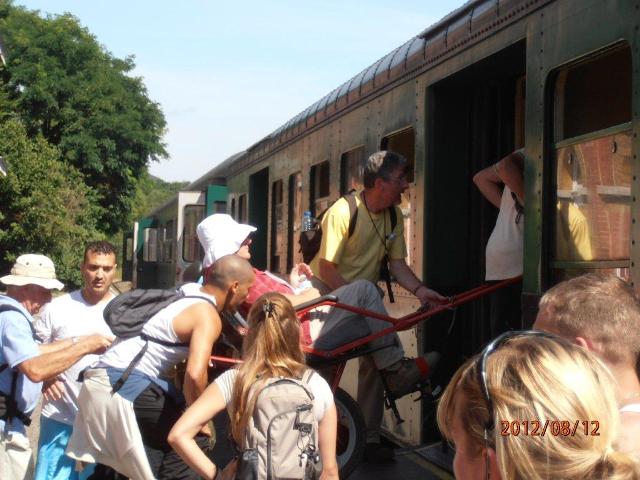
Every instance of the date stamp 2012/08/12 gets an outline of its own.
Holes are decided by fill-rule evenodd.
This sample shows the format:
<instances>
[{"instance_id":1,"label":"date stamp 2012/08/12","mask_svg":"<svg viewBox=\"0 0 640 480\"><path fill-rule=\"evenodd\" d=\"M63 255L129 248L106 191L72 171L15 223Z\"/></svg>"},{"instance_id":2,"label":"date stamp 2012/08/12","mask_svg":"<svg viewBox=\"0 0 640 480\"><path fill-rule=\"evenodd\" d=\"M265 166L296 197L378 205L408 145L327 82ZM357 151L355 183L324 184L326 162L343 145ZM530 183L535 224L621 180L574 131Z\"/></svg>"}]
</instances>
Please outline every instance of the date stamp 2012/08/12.
<instances>
[{"instance_id":1,"label":"date stamp 2012/08/12","mask_svg":"<svg viewBox=\"0 0 640 480\"><path fill-rule=\"evenodd\" d=\"M577 420L573 421L565 420L547 420L543 421L537 420L501 420L501 436L544 436L548 434L555 436L574 436L578 434L593 436L599 436L600 421L596 420Z\"/></svg>"}]
</instances>

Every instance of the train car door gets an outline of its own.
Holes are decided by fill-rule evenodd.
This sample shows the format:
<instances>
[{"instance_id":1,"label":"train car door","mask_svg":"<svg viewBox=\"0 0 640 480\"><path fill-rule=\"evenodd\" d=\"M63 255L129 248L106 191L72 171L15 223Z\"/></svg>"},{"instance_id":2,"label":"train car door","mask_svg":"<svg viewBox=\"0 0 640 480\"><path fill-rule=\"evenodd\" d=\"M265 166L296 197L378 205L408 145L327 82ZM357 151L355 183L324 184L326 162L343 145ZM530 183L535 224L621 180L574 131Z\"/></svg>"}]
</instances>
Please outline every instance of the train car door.
<instances>
[{"instance_id":1,"label":"train car door","mask_svg":"<svg viewBox=\"0 0 640 480\"><path fill-rule=\"evenodd\" d=\"M425 194L428 223L425 227L425 268L428 284L446 293L454 293L466 290L484 282L485 248L496 221L497 209L483 198L473 182L474 174L522 146L524 126L524 77L526 70L526 46L524 41L520 41L444 79L430 87L428 93L427 160ZM451 371L460 364L463 358L476 352L479 347L490 338L490 302L488 298L460 308L457 313L457 322L446 342L457 346L453 349L459 358L449 358Z\"/></svg>"},{"instance_id":2,"label":"train car door","mask_svg":"<svg viewBox=\"0 0 640 480\"><path fill-rule=\"evenodd\" d=\"M267 269L267 262L268 218L269 212L268 208L269 188L269 169L265 168L250 176L249 181L249 212L248 223L256 227L257 231L252 236L253 242L251 248L252 257L251 262L256 268L263 270Z\"/></svg>"},{"instance_id":3,"label":"train car door","mask_svg":"<svg viewBox=\"0 0 640 480\"><path fill-rule=\"evenodd\" d=\"M157 220L151 217L147 217L138 221L138 235L135 254L137 258L136 277L136 288L154 288L157 274Z\"/></svg>"},{"instance_id":4,"label":"train car door","mask_svg":"<svg viewBox=\"0 0 640 480\"><path fill-rule=\"evenodd\" d=\"M174 278L174 284L179 285L183 283L183 275L185 271L193 262L202 260L204 254L196 233L197 225L205 218L205 193L198 191L178 192L177 243Z\"/></svg>"},{"instance_id":5,"label":"train car door","mask_svg":"<svg viewBox=\"0 0 640 480\"><path fill-rule=\"evenodd\" d=\"M134 264L133 260L134 252L134 231L132 230L125 233L122 246L123 250L122 259L122 281L133 281L133 274Z\"/></svg>"}]
</instances>

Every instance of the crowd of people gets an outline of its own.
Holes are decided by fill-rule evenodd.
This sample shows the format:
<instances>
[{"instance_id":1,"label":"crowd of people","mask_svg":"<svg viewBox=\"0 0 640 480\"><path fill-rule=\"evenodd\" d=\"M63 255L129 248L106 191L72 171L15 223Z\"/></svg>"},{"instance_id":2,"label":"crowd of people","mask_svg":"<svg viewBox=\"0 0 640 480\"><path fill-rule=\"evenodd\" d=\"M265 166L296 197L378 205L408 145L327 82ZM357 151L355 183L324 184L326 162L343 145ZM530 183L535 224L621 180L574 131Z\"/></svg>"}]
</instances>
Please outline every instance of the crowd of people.
<instances>
[{"instance_id":1,"label":"crowd of people","mask_svg":"<svg viewBox=\"0 0 640 480\"><path fill-rule=\"evenodd\" d=\"M329 306L317 307L301 322L293 307L331 291L345 304L386 315L382 292L375 283L389 273L425 306L447 302L445 298L422 283L407 265L403 223L398 204L407 184L405 157L385 151L373 154L365 165L364 190L355 195L356 222L347 199L338 199L321 218L322 240L312 263L295 265L288 280L250 266L252 226L240 224L228 215L217 213L203 220L196 229L204 254L201 283L186 283L145 316L137 305L119 317L111 290L116 268L116 250L106 241L93 242L86 246L81 266L83 288L52 299L52 290L62 290L52 261L44 255L26 254L18 257L10 273L0 278L7 291L0 298L0 478L24 479L34 459L24 430L39 399L43 398L35 479L222 479L301 478L337 479L336 444L338 415L329 382L305 365L304 346L327 350L385 329L386 322ZM455 446L454 471L456 478L527 479L640 479L640 302L632 287L615 276L588 274L557 284L542 297L533 330L518 330L519 317L503 319L512 308L501 299L492 306L491 342L456 371L438 403L437 421L443 436ZM360 358L357 399L367 422L365 461L387 461L394 452L379 440L385 395L393 400L418 390L427 382L440 355L432 352L408 359L395 332L372 340L372 352ZM487 281L522 274L522 261L500 262L501 250L521 240L523 152L518 151L478 174L473 180L500 212L487 252ZM246 316L249 325L242 346L242 362L207 384L210 354L222 331L224 314L238 310ZM227 409L236 458L227 465L216 465L208 447L213 433L210 420ZM128 317L138 327L132 335L115 334L110 322ZM175 376L175 366L184 364L184 375Z\"/></svg>"}]
</instances>

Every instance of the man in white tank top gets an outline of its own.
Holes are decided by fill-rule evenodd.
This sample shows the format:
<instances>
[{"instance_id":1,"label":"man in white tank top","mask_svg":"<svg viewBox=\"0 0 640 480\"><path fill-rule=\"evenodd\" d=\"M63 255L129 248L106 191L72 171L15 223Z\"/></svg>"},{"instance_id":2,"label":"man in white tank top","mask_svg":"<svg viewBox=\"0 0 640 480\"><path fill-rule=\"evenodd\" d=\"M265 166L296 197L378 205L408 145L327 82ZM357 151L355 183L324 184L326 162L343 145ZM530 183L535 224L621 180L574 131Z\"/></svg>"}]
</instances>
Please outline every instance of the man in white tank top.
<instances>
[{"instance_id":1,"label":"man in white tank top","mask_svg":"<svg viewBox=\"0 0 640 480\"><path fill-rule=\"evenodd\" d=\"M523 164L524 160L523 150L520 149L508 155L497 162L475 174L473 180L484 197L499 210L494 228L487 243L485 258L486 262L485 277L486 281L499 281L519 276L523 273L524 195ZM523 285L519 282L497 291L491 297L490 322L490 337L493 338L506 329L522 328L520 298Z\"/></svg>"},{"instance_id":2,"label":"man in white tank top","mask_svg":"<svg viewBox=\"0 0 640 480\"><path fill-rule=\"evenodd\" d=\"M563 282L548 290L540 301L538 314L533 328L551 332L567 338L597 355L609 368L616 380L621 419L621 430L618 444L621 450L640 456L640 383L637 369L640 350L640 303L632 287L621 279L613 275L601 275L592 273Z\"/></svg>"},{"instance_id":3,"label":"man in white tank top","mask_svg":"<svg viewBox=\"0 0 640 480\"><path fill-rule=\"evenodd\" d=\"M232 310L245 299L254 278L253 270L248 262L234 255L219 258L202 287L189 288L189 294L200 298L183 298L167 306L147 321L143 329L144 334L163 343L148 341L147 349L135 366L120 389L115 394L112 389L146 343L141 337L115 341L112 348L102 356L95 367L87 371L79 400L79 409L67 452L75 460L104 464L131 478L142 479L194 479L199 477L180 458L167 443L167 435L185 407L191 404L206 389L208 361L214 344L221 332L220 312L227 309ZM166 375L178 363L186 359L186 370L182 392L177 392ZM211 432L205 427L198 442L204 447Z\"/></svg>"}]
</instances>

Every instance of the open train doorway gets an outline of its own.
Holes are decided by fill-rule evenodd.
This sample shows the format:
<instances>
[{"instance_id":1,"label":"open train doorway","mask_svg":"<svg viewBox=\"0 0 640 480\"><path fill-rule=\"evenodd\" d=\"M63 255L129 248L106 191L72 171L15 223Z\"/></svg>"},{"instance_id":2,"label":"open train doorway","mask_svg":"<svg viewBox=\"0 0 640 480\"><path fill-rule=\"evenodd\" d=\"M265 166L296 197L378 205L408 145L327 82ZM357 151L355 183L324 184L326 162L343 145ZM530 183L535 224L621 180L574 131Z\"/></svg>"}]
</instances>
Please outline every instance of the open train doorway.
<instances>
[{"instance_id":1,"label":"open train doorway","mask_svg":"<svg viewBox=\"0 0 640 480\"><path fill-rule=\"evenodd\" d=\"M426 136L427 154L425 196L427 221L424 227L425 267L427 284L446 294L458 293L480 285L484 280L485 246L496 221L497 209L483 198L473 182L473 175L524 144L524 103L526 63L526 42L522 40L430 86L427 92L427 119ZM477 352L481 345L489 339L489 300L480 300L459 308L456 314L454 328L448 332L449 322L433 322L430 328L425 329L425 349L446 350L441 371L444 384L463 359Z\"/></svg>"},{"instance_id":2,"label":"open train doorway","mask_svg":"<svg viewBox=\"0 0 640 480\"><path fill-rule=\"evenodd\" d=\"M252 241L251 252L252 256L251 263L257 268L261 270L267 270L267 264L268 216L269 212L268 208L269 204L268 200L269 196L269 169L265 168L250 176L249 181L249 212L248 223L258 229L252 235Z\"/></svg>"}]
</instances>

